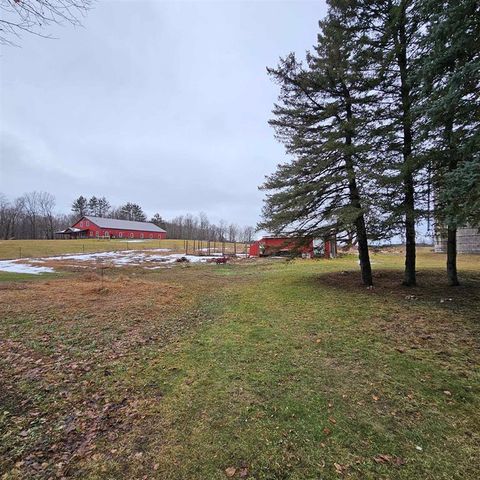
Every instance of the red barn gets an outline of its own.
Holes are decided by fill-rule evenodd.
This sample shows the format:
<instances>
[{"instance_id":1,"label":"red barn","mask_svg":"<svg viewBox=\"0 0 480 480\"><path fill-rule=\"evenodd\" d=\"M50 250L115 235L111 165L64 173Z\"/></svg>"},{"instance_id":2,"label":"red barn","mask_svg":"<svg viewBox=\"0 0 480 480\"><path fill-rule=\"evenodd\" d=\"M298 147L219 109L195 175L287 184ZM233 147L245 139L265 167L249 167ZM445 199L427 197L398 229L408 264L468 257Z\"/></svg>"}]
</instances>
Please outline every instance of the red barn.
<instances>
[{"instance_id":1,"label":"red barn","mask_svg":"<svg viewBox=\"0 0 480 480\"><path fill-rule=\"evenodd\" d=\"M166 238L166 231L162 229L153 223L105 218L90 216L84 216L72 226L55 234L65 236L71 238L103 238L138 239L162 239Z\"/></svg>"},{"instance_id":2,"label":"red barn","mask_svg":"<svg viewBox=\"0 0 480 480\"><path fill-rule=\"evenodd\" d=\"M335 257L337 252L335 236L330 236L324 239L305 239L289 237L280 237L266 236L250 245L249 256L289 255L295 252L307 257L320 256L327 258Z\"/></svg>"}]
</instances>

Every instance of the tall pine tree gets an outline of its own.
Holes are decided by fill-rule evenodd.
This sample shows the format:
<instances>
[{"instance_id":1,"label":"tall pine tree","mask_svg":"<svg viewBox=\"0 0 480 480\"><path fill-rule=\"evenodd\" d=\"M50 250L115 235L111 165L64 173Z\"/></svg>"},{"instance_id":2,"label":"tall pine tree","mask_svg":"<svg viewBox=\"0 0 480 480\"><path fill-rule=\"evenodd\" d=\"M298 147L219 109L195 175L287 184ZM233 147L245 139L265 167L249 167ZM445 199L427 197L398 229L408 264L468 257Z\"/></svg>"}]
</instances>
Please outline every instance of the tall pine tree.
<instances>
[{"instance_id":1,"label":"tall pine tree","mask_svg":"<svg viewBox=\"0 0 480 480\"><path fill-rule=\"evenodd\" d=\"M356 26L370 41L370 56L375 65L372 73L377 77L378 83L374 90L377 104L375 127L370 129L372 150L371 154L376 160L375 173L377 188L381 193L378 204L383 207L388 219L385 225L389 225L391 230L402 227L406 245L404 285L416 285L416 224L418 217L416 206L419 189L419 176L422 168L415 151L416 141L416 127L413 107L419 86L415 83L419 19L415 0L357 0L353 3L357 19Z\"/></svg>"},{"instance_id":2,"label":"tall pine tree","mask_svg":"<svg viewBox=\"0 0 480 480\"><path fill-rule=\"evenodd\" d=\"M364 147L360 132L368 121L370 81L364 76L365 62L364 39L357 36L349 26L349 1L331 0L328 17L319 24L321 30L315 52L307 55L306 66L296 60L294 53L281 60L278 67L267 71L281 86L280 100L273 110L274 118L270 122L275 129L277 137L286 147L286 152L294 157L292 161L279 166L276 172L268 178L261 188L268 191L263 213L264 218L260 228L303 236L322 236L333 230L348 237L353 228L357 238L362 279L366 285L372 285L372 278L365 213L366 206L362 198L362 173L365 167L363 151Z\"/></svg>"},{"instance_id":3,"label":"tall pine tree","mask_svg":"<svg viewBox=\"0 0 480 480\"><path fill-rule=\"evenodd\" d=\"M422 3L421 13L425 32L422 39L423 55L421 61L421 78L424 82L423 95L419 110L425 117L424 127L430 147L429 160L433 174L432 181L435 194L435 218L438 223L437 230L446 229L447 245L447 273L448 283L453 286L459 284L456 261L457 251L456 242L457 226L480 225L480 37L480 3L476 0L427 0Z\"/></svg>"},{"instance_id":4,"label":"tall pine tree","mask_svg":"<svg viewBox=\"0 0 480 480\"><path fill-rule=\"evenodd\" d=\"M72 203L71 211L77 215L78 217L82 217L88 214L89 212L88 202L87 198L81 195Z\"/></svg>"}]
</instances>

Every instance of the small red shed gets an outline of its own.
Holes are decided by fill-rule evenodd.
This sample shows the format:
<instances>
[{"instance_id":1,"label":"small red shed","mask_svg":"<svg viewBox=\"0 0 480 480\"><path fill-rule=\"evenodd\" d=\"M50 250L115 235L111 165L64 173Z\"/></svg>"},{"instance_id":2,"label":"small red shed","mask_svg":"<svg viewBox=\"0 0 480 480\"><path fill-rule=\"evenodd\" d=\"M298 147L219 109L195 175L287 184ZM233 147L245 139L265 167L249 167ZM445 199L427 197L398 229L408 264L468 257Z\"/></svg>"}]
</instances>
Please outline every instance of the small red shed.
<instances>
[{"instance_id":1,"label":"small red shed","mask_svg":"<svg viewBox=\"0 0 480 480\"><path fill-rule=\"evenodd\" d=\"M70 238L109 238L132 239L162 239L166 238L167 232L153 223L106 218L89 216L84 216L71 227L55 234Z\"/></svg>"},{"instance_id":2,"label":"small red shed","mask_svg":"<svg viewBox=\"0 0 480 480\"><path fill-rule=\"evenodd\" d=\"M332 235L323 239L303 238L272 236L266 236L251 244L249 250L249 255L257 257L264 256L273 256L289 255L296 253L310 258L316 256L328 258L332 258L336 256L337 252L335 235Z\"/></svg>"}]
</instances>

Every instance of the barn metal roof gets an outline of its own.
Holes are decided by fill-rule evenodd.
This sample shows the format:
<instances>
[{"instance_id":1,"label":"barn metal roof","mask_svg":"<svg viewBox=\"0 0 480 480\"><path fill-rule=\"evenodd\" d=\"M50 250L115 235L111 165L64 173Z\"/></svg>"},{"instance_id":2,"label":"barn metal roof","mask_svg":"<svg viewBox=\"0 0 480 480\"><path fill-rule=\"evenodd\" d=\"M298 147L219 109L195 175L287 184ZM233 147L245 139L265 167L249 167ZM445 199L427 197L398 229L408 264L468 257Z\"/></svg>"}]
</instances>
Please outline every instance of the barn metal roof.
<instances>
[{"instance_id":1,"label":"barn metal roof","mask_svg":"<svg viewBox=\"0 0 480 480\"><path fill-rule=\"evenodd\" d=\"M166 232L166 231L154 224L149 222L145 222L124 220L98 217L90 216L83 217L96 225L101 228L108 229L120 229L142 231L155 232L157 233Z\"/></svg>"},{"instance_id":2,"label":"barn metal roof","mask_svg":"<svg viewBox=\"0 0 480 480\"><path fill-rule=\"evenodd\" d=\"M65 234L83 232L88 230L72 227L69 227L65 229L60 231L54 232L57 234Z\"/></svg>"}]
</instances>

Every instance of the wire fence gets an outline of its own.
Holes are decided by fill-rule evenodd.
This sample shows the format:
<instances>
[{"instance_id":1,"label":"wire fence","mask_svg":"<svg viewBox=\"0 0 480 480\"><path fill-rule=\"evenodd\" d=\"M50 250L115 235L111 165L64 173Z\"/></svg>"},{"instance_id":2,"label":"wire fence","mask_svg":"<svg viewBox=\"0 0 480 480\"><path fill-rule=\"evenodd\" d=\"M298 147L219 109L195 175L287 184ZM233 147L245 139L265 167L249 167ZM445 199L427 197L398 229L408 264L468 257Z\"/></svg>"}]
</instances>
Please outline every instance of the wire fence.
<instances>
[{"instance_id":1,"label":"wire fence","mask_svg":"<svg viewBox=\"0 0 480 480\"><path fill-rule=\"evenodd\" d=\"M84 254L132 250L163 250L172 253L183 253L187 255L248 255L249 243L241 242L225 242L201 240L184 240L172 239L150 240L85 239L77 240L12 240L0 241L0 259L14 259L29 258L50 257L73 254Z\"/></svg>"}]
</instances>

